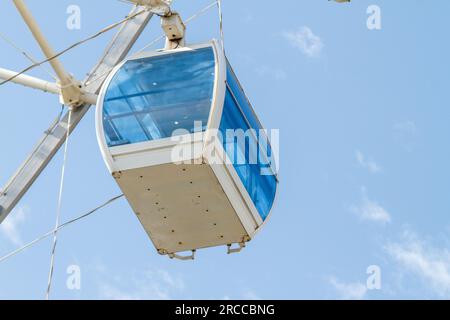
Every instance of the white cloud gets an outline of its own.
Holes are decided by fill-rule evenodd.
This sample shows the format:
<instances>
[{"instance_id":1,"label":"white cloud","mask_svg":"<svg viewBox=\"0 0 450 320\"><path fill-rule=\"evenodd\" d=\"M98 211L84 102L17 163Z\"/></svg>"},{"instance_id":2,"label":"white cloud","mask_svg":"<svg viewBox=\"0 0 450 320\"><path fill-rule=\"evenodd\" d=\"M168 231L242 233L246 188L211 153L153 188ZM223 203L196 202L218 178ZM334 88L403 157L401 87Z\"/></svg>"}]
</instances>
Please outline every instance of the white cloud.
<instances>
[{"instance_id":1,"label":"white cloud","mask_svg":"<svg viewBox=\"0 0 450 320\"><path fill-rule=\"evenodd\" d=\"M223 300L252 300L257 301L262 299L254 290L246 288L242 288L240 291L234 294L230 295L225 295L220 299Z\"/></svg>"},{"instance_id":2,"label":"white cloud","mask_svg":"<svg viewBox=\"0 0 450 320\"><path fill-rule=\"evenodd\" d=\"M396 123L393 128L394 132L394 137L398 143L400 143L405 150L412 153L417 142L417 138L419 134L418 128L415 122L409 120L402 122Z\"/></svg>"},{"instance_id":3,"label":"white cloud","mask_svg":"<svg viewBox=\"0 0 450 320\"><path fill-rule=\"evenodd\" d=\"M276 68L266 65L256 66L255 69L256 73L261 77L269 77L279 81L284 80L288 77L285 71L281 69Z\"/></svg>"},{"instance_id":4,"label":"white cloud","mask_svg":"<svg viewBox=\"0 0 450 320\"><path fill-rule=\"evenodd\" d=\"M359 282L353 283L346 283L341 281L334 277L329 278L329 282L334 288L339 295L340 299L347 300L363 300L367 292L367 288L364 284Z\"/></svg>"},{"instance_id":5,"label":"white cloud","mask_svg":"<svg viewBox=\"0 0 450 320\"><path fill-rule=\"evenodd\" d=\"M363 153L360 151L358 149L355 153L358 164L362 167L368 170L369 172L374 174L379 173L383 170L382 169L373 159L369 158L367 159Z\"/></svg>"},{"instance_id":6,"label":"white cloud","mask_svg":"<svg viewBox=\"0 0 450 320\"><path fill-rule=\"evenodd\" d=\"M395 131L399 131L403 133L411 135L415 135L416 134L418 130L416 125L414 121L408 120L409 121L400 122L394 125L394 129Z\"/></svg>"},{"instance_id":7,"label":"white cloud","mask_svg":"<svg viewBox=\"0 0 450 320\"><path fill-rule=\"evenodd\" d=\"M248 290L244 292L243 297L246 300L261 300L261 299L255 292L251 290Z\"/></svg>"},{"instance_id":8,"label":"white cloud","mask_svg":"<svg viewBox=\"0 0 450 320\"><path fill-rule=\"evenodd\" d=\"M154 270L152 269L141 272L128 273L126 277L115 275L107 275L106 269L101 275L101 281L99 281L99 294L102 299L113 300L167 300L174 299L174 295L184 292L185 286L184 281L179 277L174 276L164 270L158 269Z\"/></svg>"},{"instance_id":9,"label":"white cloud","mask_svg":"<svg viewBox=\"0 0 450 320\"><path fill-rule=\"evenodd\" d=\"M360 206L351 206L351 211L358 215L361 219L385 224L391 222L391 216L388 211L387 211L380 205L376 202L368 198L366 189L363 186L362 191L362 198Z\"/></svg>"},{"instance_id":10,"label":"white cloud","mask_svg":"<svg viewBox=\"0 0 450 320\"><path fill-rule=\"evenodd\" d=\"M19 207L12 212L3 222L0 226L0 232L13 244L18 246L23 244L23 242L19 230L19 226L25 222L27 214L29 210L28 207Z\"/></svg>"},{"instance_id":11,"label":"white cloud","mask_svg":"<svg viewBox=\"0 0 450 320\"><path fill-rule=\"evenodd\" d=\"M288 41L289 41L291 45L298 49L308 57L316 57L320 55L323 49L324 45L320 37L314 34L309 27L303 26L299 30L295 31L285 32L283 33L283 37Z\"/></svg>"},{"instance_id":12,"label":"white cloud","mask_svg":"<svg viewBox=\"0 0 450 320\"><path fill-rule=\"evenodd\" d=\"M249 12L245 14L243 18L243 22L247 23L251 23L254 22L255 18L255 16L251 13Z\"/></svg>"},{"instance_id":13,"label":"white cloud","mask_svg":"<svg viewBox=\"0 0 450 320\"><path fill-rule=\"evenodd\" d=\"M402 270L406 270L418 276L440 296L447 297L450 295L450 251L446 248L437 248L419 239L414 233L408 231L404 233L401 241L395 243L391 243L386 246L386 250L391 257L401 266Z\"/></svg>"}]
</instances>

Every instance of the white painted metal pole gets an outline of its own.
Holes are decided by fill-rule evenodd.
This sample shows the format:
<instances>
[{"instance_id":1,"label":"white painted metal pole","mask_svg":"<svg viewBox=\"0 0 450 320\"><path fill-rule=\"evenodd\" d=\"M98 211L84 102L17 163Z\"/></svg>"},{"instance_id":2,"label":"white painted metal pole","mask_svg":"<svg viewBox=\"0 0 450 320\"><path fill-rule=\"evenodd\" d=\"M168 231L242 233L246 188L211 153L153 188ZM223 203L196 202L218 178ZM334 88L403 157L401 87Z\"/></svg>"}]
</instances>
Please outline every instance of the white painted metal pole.
<instances>
[{"instance_id":1,"label":"white painted metal pole","mask_svg":"<svg viewBox=\"0 0 450 320\"><path fill-rule=\"evenodd\" d=\"M47 59L51 59L49 62L57 75L59 79L59 83L62 89L61 94L62 101L63 103L72 107L80 105L83 101L80 101L81 95L81 88L65 70L60 61L56 58L54 58L56 54L53 50L40 29L36 21L26 6L25 2L22 0L13 0L14 3L42 50L47 58Z\"/></svg>"},{"instance_id":2,"label":"white painted metal pole","mask_svg":"<svg viewBox=\"0 0 450 320\"><path fill-rule=\"evenodd\" d=\"M55 53L46 39L39 27L36 21L26 6L23 0L13 0L14 3L39 45L47 58L51 58L55 56ZM63 86L71 85L71 78L69 74L65 71L63 66L58 59L51 59L50 63L57 75Z\"/></svg>"},{"instance_id":3,"label":"white painted metal pole","mask_svg":"<svg viewBox=\"0 0 450 320\"><path fill-rule=\"evenodd\" d=\"M26 75L20 75L16 77L17 72L2 68L0 68L0 78L5 80L10 79L14 77L11 82L42 91L58 95L62 94L61 93L61 89L59 85L55 83L50 82L33 77ZM80 98L82 102L92 105L96 105L98 95L86 92L82 92Z\"/></svg>"},{"instance_id":4,"label":"white painted metal pole","mask_svg":"<svg viewBox=\"0 0 450 320\"><path fill-rule=\"evenodd\" d=\"M20 75L16 77L10 81L21 85L39 90L59 95L61 90L57 84L26 75ZM0 79L9 79L17 75L17 72L16 72L2 68L0 68Z\"/></svg>"}]
</instances>

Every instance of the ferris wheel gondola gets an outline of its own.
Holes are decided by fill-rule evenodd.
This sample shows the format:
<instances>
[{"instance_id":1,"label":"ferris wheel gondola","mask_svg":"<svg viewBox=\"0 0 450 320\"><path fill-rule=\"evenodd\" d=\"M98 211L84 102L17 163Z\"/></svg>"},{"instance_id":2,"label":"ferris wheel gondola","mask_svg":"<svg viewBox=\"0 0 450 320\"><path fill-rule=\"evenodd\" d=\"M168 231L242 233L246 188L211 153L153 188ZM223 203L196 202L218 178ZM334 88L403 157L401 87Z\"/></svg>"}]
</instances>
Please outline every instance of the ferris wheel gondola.
<instances>
[{"instance_id":1,"label":"ferris wheel gondola","mask_svg":"<svg viewBox=\"0 0 450 320\"><path fill-rule=\"evenodd\" d=\"M215 41L204 44L140 54L125 61L114 69L105 83L99 95L96 118L98 139L106 165L127 199L159 253L179 258L178 253L216 246L238 244L238 249L229 249L230 252L238 251L256 235L270 214L275 198L278 183L275 171L262 173L274 167L261 159L254 163L234 161L236 157L248 158L250 151L246 150L246 143L224 139L228 130L239 130L243 132L255 132L244 137L260 147L263 129L220 45ZM215 133L221 134L223 139L218 139ZM268 149L270 156L271 150L269 142Z\"/></svg>"}]
</instances>

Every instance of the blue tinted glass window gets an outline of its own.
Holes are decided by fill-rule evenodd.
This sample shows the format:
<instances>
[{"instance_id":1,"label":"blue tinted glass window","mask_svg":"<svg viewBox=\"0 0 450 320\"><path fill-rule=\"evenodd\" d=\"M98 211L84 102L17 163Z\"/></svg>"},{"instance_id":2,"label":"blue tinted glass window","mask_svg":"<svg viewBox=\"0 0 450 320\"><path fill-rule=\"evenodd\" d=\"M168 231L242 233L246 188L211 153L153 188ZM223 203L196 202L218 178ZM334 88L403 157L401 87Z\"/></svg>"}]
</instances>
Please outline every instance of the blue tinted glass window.
<instances>
[{"instance_id":1,"label":"blue tinted glass window","mask_svg":"<svg viewBox=\"0 0 450 320\"><path fill-rule=\"evenodd\" d=\"M277 180L275 175L262 175L262 169L268 167L262 159L256 155L256 162L252 146L260 146L258 142L260 125L258 120L255 115L239 84L232 73L228 72L230 77L231 73L233 76L227 79L229 83L227 88L223 113L220 128L223 137L224 147L229 157L233 162L234 167L242 182L249 194L262 219L266 219L273 205L277 186ZM238 138L239 134L229 130L241 130L245 135L243 140L242 136ZM270 155L270 145L267 146ZM235 138L229 139L230 135Z\"/></svg>"},{"instance_id":2,"label":"blue tinted glass window","mask_svg":"<svg viewBox=\"0 0 450 320\"><path fill-rule=\"evenodd\" d=\"M233 93L234 96L238 102L242 110L241 110L245 116L250 125L254 129L263 129L251 106L251 105L240 84L232 68L228 62L227 73L227 83Z\"/></svg>"},{"instance_id":3,"label":"blue tinted glass window","mask_svg":"<svg viewBox=\"0 0 450 320\"><path fill-rule=\"evenodd\" d=\"M215 77L215 58L213 49L211 47L201 49L168 54L152 57L127 61L113 78L106 92L103 107L103 119L106 138L109 147L154 140L171 137L175 130L182 129L193 132L195 122L202 122L204 128L206 128L211 108Z\"/></svg>"}]
</instances>

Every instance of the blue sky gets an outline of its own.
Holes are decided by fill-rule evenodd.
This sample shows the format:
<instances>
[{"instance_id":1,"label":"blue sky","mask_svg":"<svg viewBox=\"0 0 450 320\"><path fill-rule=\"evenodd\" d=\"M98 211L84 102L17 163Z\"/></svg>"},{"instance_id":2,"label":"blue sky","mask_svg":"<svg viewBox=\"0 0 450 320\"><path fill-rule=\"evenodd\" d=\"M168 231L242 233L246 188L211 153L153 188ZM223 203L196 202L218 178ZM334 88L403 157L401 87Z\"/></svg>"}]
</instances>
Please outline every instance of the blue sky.
<instances>
[{"instance_id":1,"label":"blue sky","mask_svg":"<svg viewBox=\"0 0 450 320\"><path fill-rule=\"evenodd\" d=\"M447 0L423 1L356 0L342 5L325 1L287 1L275 6L255 0L240 1L224 0L225 43L229 58L264 125L281 131L280 193L271 220L245 251L238 255L226 256L224 247L200 251L196 262L177 262L158 255L126 202L122 200L60 233L52 298L63 299L381 299L417 298L442 299L450 298L450 201L449 100L450 48L447 23L450 4ZM3 137L0 161L0 184L4 184L61 109L56 97L14 85L0 86L0 133ZM97 145L93 108L74 133L70 142L62 216L64 221L82 214L120 192L105 167ZM112 0L28 1L29 6L55 48L61 49L122 18L130 9L126 3ZM54 224L62 156L60 152L0 229L0 256L50 230ZM0 265L0 298L42 299L45 295L51 248L51 238ZM3 1L0 8L0 32L39 59L43 57L11 2ZM65 55L62 59L68 70L81 79L96 62L113 33L109 33ZM212 10L188 26L188 42L203 42L218 36L217 12ZM1 67L18 70L28 65L28 61L5 42L0 41ZM208 0L174 0L174 7L186 18L208 4ZM81 6L82 24L80 30L68 30L66 8L72 4ZM377 5L381 8L382 30L369 30L366 25L368 5ZM381 268L381 290L368 290L366 269L373 264ZM68 290L66 268L77 264L81 270L81 290ZM134 48L139 49L161 34L158 20L154 19ZM29 74L51 80L44 71L37 69Z\"/></svg>"}]
</instances>

